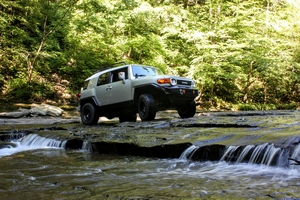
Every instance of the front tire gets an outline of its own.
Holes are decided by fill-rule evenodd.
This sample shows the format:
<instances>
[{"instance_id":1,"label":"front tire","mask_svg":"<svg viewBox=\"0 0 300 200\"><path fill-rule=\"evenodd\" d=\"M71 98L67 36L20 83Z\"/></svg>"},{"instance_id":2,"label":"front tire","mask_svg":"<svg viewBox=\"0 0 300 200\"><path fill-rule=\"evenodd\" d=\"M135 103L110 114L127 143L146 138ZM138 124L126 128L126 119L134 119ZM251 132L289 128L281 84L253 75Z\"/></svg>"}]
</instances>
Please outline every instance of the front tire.
<instances>
[{"instance_id":1,"label":"front tire","mask_svg":"<svg viewBox=\"0 0 300 200\"><path fill-rule=\"evenodd\" d=\"M138 112L140 117L142 121L149 121L154 119L156 115L156 105L155 100L152 95L146 94L144 94L140 96L138 100Z\"/></svg>"},{"instance_id":2,"label":"front tire","mask_svg":"<svg viewBox=\"0 0 300 200\"><path fill-rule=\"evenodd\" d=\"M95 107L92 103L87 103L83 105L81 112L81 119L83 124L88 125L94 125L98 123L99 117L97 113L97 109Z\"/></svg>"},{"instance_id":3,"label":"front tire","mask_svg":"<svg viewBox=\"0 0 300 200\"><path fill-rule=\"evenodd\" d=\"M187 105L187 106L182 108L178 110L178 113L181 118L190 118L194 116L196 112L196 106L195 102L193 102Z\"/></svg>"}]
</instances>

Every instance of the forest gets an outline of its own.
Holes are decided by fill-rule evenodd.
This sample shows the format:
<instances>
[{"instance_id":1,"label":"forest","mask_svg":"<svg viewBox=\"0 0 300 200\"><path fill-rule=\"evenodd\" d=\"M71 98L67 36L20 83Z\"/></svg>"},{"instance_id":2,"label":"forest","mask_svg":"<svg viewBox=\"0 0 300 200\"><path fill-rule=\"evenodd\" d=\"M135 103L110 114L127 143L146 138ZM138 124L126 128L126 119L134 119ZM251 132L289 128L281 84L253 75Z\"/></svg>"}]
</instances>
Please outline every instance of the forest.
<instances>
[{"instance_id":1,"label":"forest","mask_svg":"<svg viewBox=\"0 0 300 200\"><path fill-rule=\"evenodd\" d=\"M167 74L184 76L194 79L200 92L201 107L210 109L243 110L295 109L300 107L300 0L16 0L1 0L0 5L0 99L12 101L21 101L42 102L47 100L67 102L74 102L84 80L94 72L116 62L132 63L157 66Z\"/></svg>"}]
</instances>

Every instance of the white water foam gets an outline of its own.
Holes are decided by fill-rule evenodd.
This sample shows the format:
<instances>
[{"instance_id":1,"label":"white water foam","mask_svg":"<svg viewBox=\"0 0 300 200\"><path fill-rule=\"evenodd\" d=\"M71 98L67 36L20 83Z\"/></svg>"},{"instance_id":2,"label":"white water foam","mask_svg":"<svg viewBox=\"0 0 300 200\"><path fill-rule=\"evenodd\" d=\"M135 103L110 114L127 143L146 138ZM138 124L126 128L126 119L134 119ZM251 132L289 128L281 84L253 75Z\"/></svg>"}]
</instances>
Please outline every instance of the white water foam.
<instances>
[{"instance_id":1,"label":"white water foam","mask_svg":"<svg viewBox=\"0 0 300 200\"><path fill-rule=\"evenodd\" d=\"M163 160L155 160L143 162L144 165L157 167L153 171L149 170L150 173L142 174L138 176L143 176L148 178L152 176L155 177L165 177L164 179L182 180L191 181L204 181L209 189L209 182L222 182L224 181L229 183L236 184L236 189L240 187L240 189L249 188L249 189L262 186L268 188L270 184L274 186L292 184L300 185L299 179L300 177L300 172L299 168L288 168L247 163L235 163L223 161L191 161L179 159L167 159Z\"/></svg>"},{"instance_id":2,"label":"white water foam","mask_svg":"<svg viewBox=\"0 0 300 200\"><path fill-rule=\"evenodd\" d=\"M215 162L205 161L207 162L195 162L183 163L179 161L175 166L173 162L171 169L170 167L167 168L166 173L171 174L183 175L187 177L200 178L206 179L210 178L218 180L225 180L250 179L254 180L257 179L255 184L263 183L268 184L263 181L265 179L274 182L294 179L299 181L300 173L300 169L284 168L257 164L243 163L239 163L231 164L223 161Z\"/></svg>"},{"instance_id":3,"label":"white water foam","mask_svg":"<svg viewBox=\"0 0 300 200\"><path fill-rule=\"evenodd\" d=\"M54 139L41 137L36 134L30 134L22 138L10 142L14 145L10 145L9 147L0 149L0 158L4 156L8 156L19 152L25 151L38 149L53 148L57 148L64 149L66 144L66 141L62 141Z\"/></svg>"}]
</instances>

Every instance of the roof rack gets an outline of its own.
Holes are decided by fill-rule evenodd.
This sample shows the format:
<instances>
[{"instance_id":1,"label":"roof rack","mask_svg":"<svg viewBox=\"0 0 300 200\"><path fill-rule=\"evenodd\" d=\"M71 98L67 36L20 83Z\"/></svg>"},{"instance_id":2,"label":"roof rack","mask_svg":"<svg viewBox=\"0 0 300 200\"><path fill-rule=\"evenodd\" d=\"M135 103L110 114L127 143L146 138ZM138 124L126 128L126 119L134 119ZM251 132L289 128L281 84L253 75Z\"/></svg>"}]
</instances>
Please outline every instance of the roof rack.
<instances>
[{"instance_id":1,"label":"roof rack","mask_svg":"<svg viewBox=\"0 0 300 200\"><path fill-rule=\"evenodd\" d=\"M100 69L95 71L93 74L95 74L102 71L109 69L109 68L117 66L121 66L121 64L126 65L128 64L125 62L115 62L117 63L107 65Z\"/></svg>"}]
</instances>

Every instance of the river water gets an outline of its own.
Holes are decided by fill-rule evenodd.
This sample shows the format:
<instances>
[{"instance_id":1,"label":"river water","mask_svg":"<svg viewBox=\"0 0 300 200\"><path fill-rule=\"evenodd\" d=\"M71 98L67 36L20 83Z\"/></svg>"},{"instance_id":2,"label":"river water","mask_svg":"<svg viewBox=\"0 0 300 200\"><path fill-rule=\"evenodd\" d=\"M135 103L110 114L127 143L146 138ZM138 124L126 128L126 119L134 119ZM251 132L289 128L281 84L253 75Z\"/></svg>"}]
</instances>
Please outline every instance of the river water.
<instances>
[{"instance_id":1,"label":"river water","mask_svg":"<svg viewBox=\"0 0 300 200\"><path fill-rule=\"evenodd\" d=\"M300 168L296 165L285 166L277 165L273 166L263 163L257 164L249 162L232 162L222 159L218 161L193 161L184 155L177 159L162 159L127 156L118 156L92 153L86 149L78 150L65 150L63 141L58 141L30 134L21 140L12 141L15 147L0 149L0 199L121 199L295 199L300 198ZM293 157L299 157L299 147L295 146ZM224 155L229 155L233 147L228 147ZM193 151L189 149L184 153Z\"/></svg>"}]
</instances>

